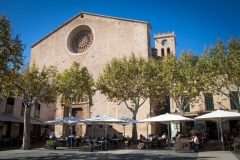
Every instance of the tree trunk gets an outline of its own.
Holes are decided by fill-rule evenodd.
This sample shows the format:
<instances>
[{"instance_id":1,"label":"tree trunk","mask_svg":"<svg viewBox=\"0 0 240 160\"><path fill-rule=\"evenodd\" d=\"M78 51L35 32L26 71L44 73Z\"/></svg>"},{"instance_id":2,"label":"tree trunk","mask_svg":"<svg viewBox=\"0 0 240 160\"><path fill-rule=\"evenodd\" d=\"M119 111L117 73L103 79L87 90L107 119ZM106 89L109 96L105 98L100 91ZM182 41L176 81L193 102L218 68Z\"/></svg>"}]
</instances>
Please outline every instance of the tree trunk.
<instances>
[{"instance_id":1,"label":"tree trunk","mask_svg":"<svg viewBox=\"0 0 240 160\"><path fill-rule=\"evenodd\" d=\"M131 124L133 125L132 132L132 139L134 144L138 143L137 142L137 124L135 123ZM136 116L137 112L136 111L131 113L133 113L133 115L132 119L135 120L136 120Z\"/></svg>"},{"instance_id":2,"label":"tree trunk","mask_svg":"<svg viewBox=\"0 0 240 160\"><path fill-rule=\"evenodd\" d=\"M185 112L180 108L179 107L180 115L183 116L184 116Z\"/></svg>"},{"instance_id":3,"label":"tree trunk","mask_svg":"<svg viewBox=\"0 0 240 160\"><path fill-rule=\"evenodd\" d=\"M24 126L23 139L23 143L21 149L22 150L26 150L30 149L30 110L31 106L27 104L24 108L25 108L24 115Z\"/></svg>"}]
</instances>

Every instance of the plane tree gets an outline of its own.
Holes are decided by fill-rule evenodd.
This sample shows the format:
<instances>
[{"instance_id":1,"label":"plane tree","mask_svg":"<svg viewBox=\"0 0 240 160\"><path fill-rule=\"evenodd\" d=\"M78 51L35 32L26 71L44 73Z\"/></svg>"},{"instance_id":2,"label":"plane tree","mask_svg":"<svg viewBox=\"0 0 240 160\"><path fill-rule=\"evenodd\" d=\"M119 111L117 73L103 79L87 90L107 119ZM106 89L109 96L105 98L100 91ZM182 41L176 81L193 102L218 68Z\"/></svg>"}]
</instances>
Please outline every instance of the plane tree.
<instances>
[{"instance_id":1,"label":"plane tree","mask_svg":"<svg viewBox=\"0 0 240 160\"><path fill-rule=\"evenodd\" d=\"M88 102L95 93L95 89L94 86L95 84L93 79L92 74L91 75L86 67L84 67L80 68L80 64L76 62L73 62L72 66L68 69L67 69L63 72L58 74L57 78L58 94L59 95L61 104L64 106L70 107L69 114L72 115L71 112L71 107L72 103Z\"/></svg>"},{"instance_id":2,"label":"plane tree","mask_svg":"<svg viewBox=\"0 0 240 160\"><path fill-rule=\"evenodd\" d=\"M56 102L57 97L56 86L55 84L57 72L56 67L52 66L47 67L45 66L44 65L42 69L40 69L34 64L29 68L27 67L22 70L19 74L17 79L14 83L15 89L13 94L15 97L19 97L22 101L24 105L24 122L23 139L23 143L21 147L22 150L26 150L30 149L30 116L31 110L37 103L41 103L48 104Z\"/></svg>"},{"instance_id":3,"label":"plane tree","mask_svg":"<svg viewBox=\"0 0 240 160\"><path fill-rule=\"evenodd\" d=\"M160 91L161 85L156 86L154 82L156 80L154 76L156 75L156 69L159 63L155 63L155 60L148 60L142 57L137 58L133 53L128 57L124 56L124 57L120 59L114 58L107 64L103 70L102 74L100 74L96 83L96 88L103 94L104 94L109 101L116 102L119 104L124 103L129 110L132 114L132 117L135 121L139 109L146 101L149 98L154 97L156 102L157 101L161 102L165 100L165 96ZM136 124L133 124L132 137L134 142L136 142L137 136L137 128Z\"/></svg>"},{"instance_id":4,"label":"plane tree","mask_svg":"<svg viewBox=\"0 0 240 160\"><path fill-rule=\"evenodd\" d=\"M191 102L195 102L203 89L203 88L200 82L200 76L198 72L198 61L199 59L197 55L192 52L188 52L184 51L185 52L182 52L179 59L172 55L164 57L161 61L161 72L158 72L160 78L161 76L164 84L164 90L165 92L176 104L177 109L179 110L181 115L184 115L186 110L190 105Z\"/></svg>"},{"instance_id":5,"label":"plane tree","mask_svg":"<svg viewBox=\"0 0 240 160\"><path fill-rule=\"evenodd\" d=\"M240 91L240 37L234 40L234 37L230 37L230 40L226 43L218 39L216 46L212 45L204 50L204 51L199 63L201 70L199 70L199 74L201 74L201 81L203 82L204 86L208 92L223 96L229 98L232 109L237 109L240 113L240 103L239 99ZM226 108L226 106L223 106L220 101L221 108Z\"/></svg>"}]
</instances>

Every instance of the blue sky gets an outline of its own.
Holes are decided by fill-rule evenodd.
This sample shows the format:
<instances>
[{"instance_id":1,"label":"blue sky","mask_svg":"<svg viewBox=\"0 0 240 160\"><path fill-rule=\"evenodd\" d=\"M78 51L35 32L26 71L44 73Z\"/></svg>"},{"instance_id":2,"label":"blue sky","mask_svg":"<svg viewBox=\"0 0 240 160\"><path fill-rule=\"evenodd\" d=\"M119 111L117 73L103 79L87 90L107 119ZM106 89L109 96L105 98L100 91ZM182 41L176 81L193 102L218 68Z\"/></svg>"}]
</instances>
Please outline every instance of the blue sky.
<instances>
[{"instance_id":1,"label":"blue sky","mask_svg":"<svg viewBox=\"0 0 240 160\"><path fill-rule=\"evenodd\" d=\"M151 35L152 41L152 47L154 47L153 35L162 32L174 31L176 35L177 47L177 55L179 56L182 50L192 51L200 56L205 46L214 45L218 38L226 42L232 34L236 39L240 34L240 0L0 0L0 14L3 14L10 19L15 34L21 34L21 40L28 45L24 53L26 57L25 62L30 61L31 46L48 34L82 11L97 14L122 18L146 21L150 23L152 27Z\"/></svg>"}]
</instances>

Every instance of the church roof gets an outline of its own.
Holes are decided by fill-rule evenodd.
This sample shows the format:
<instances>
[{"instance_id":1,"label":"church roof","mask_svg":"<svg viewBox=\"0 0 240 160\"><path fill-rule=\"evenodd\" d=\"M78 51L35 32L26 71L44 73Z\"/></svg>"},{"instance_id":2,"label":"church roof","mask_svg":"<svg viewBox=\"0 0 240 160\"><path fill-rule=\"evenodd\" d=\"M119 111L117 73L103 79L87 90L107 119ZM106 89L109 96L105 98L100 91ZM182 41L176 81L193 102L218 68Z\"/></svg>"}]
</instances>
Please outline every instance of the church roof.
<instances>
[{"instance_id":1,"label":"church roof","mask_svg":"<svg viewBox=\"0 0 240 160\"><path fill-rule=\"evenodd\" d=\"M62 28L62 27L66 25L76 18L82 14L86 14L96 16L108 18L120 20L129 21L134 22L143 23L147 24L150 28L151 30L152 28L150 24L150 23L143 21L134 20L130 19L121 18L108 16L96 14L85 12L81 12L69 20L67 21L63 24L57 28L41 39L31 46L32 47L33 47L48 37L58 30Z\"/></svg>"}]
</instances>

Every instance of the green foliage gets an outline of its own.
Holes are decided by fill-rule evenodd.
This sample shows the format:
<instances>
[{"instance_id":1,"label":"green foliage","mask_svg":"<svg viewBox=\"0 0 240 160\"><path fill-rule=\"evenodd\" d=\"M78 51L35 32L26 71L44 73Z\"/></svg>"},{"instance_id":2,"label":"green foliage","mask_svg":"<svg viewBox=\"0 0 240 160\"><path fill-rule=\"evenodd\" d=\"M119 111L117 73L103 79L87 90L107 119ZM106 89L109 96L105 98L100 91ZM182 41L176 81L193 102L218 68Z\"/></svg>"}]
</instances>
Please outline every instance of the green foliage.
<instances>
[{"instance_id":1,"label":"green foliage","mask_svg":"<svg viewBox=\"0 0 240 160\"><path fill-rule=\"evenodd\" d=\"M152 60L149 61L145 58L141 57L137 57L132 53L130 57L127 58L126 56L120 59L114 58L108 63L104 69L102 74L98 78L96 85L97 89L106 96L108 100L119 103L125 103L126 107L131 111L133 115L132 119L136 119L136 115L139 109L144 103L148 98L152 98L156 102L161 102L165 101L165 94L161 91L162 83L156 76L156 72L160 70L159 65L156 61ZM137 138L137 132L136 125L134 123L132 132L134 143ZM158 70L155 69L158 68Z\"/></svg>"},{"instance_id":2,"label":"green foliage","mask_svg":"<svg viewBox=\"0 0 240 160\"><path fill-rule=\"evenodd\" d=\"M181 142L178 146L181 148L185 148L183 147L189 146L187 144L182 142L182 144Z\"/></svg>"},{"instance_id":3,"label":"green foliage","mask_svg":"<svg viewBox=\"0 0 240 160\"><path fill-rule=\"evenodd\" d=\"M75 62L74 62L71 67L70 69L66 69L63 73L59 74L58 75L57 85L58 87L58 94L62 95L61 96L61 101L62 105L67 106L71 105L70 104L70 96L73 96L73 102L78 103L78 102L89 101L89 99L95 92L94 86L94 82L92 76L89 72L86 67L82 67L80 70L80 66L79 63Z\"/></svg>"},{"instance_id":4,"label":"green foliage","mask_svg":"<svg viewBox=\"0 0 240 160\"><path fill-rule=\"evenodd\" d=\"M199 59L197 55L191 52L182 52L180 58L181 59L178 59L174 56L168 56L164 58L161 62L161 70L163 71L158 73L161 78L162 82L164 85L164 90L175 102L182 115L184 114L186 108L191 102L195 101L197 96L199 96L200 93L203 89L199 79L200 79L200 74L199 76L198 71L197 63L198 65L198 59Z\"/></svg>"},{"instance_id":5,"label":"green foliage","mask_svg":"<svg viewBox=\"0 0 240 160\"><path fill-rule=\"evenodd\" d=\"M33 106L37 103L46 103L44 104L52 103L56 102L57 97L56 86L55 87L56 76L57 72L55 67L52 66L48 67L42 66L44 67L40 70L35 64L33 64L30 69L26 68L22 70L17 79L14 86L16 87L14 91L14 95L15 97L19 97L21 98L23 102L25 107L24 118L24 129L23 144L21 149L25 150L29 149L30 145L30 115L32 106Z\"/></svg>"},{"instance_id":6,"label":"green foliage","mask_svg":"<svg viewBox=\"0 0 240 160\"><path fill-rule=\"evenodd\" d=\"M47 104L56 102L57 95L55 82L57 73L56 67L52 66L48 67L45 66L40 70L34 63L30 69L27 68L21 72L16 83L20 87L25 90L24 101L29 103L34 104L38 101L39 102ZM20 90L16 90L15 95L22 98L22 91Z\"/></svg>"},{"instance_id":7,"label":"green foliage","mask_svg":"<svg viewBox=\"0 0 240 160\"><path fill-rule=\"evenodd\" d=\"M46 145L49 146L56 146L57 145L57 141L55 140L46 140Z\"/></svg>"},{"instance_id":8,"label":"green foliage","mask_svg":"<svg viewBox=\"0 0 240 160\"><path fill-rule=\"evenodd\" d=\"M234 148L239 148L239 147L238 143L234 143L230 145Z\"/></svg>"},{"instance_id":9,"label":"green foliage","mask_svg":"<svg viewBox=\"0 0 240 160\"><path fill-rule=\"evenodd\" d=\"M26 45L22 43L20 39L20 35L18 34L13 39L13 31L12 27L10 23L10 20L3 15L0 14L0 82L1 86L0 87L4 92L1 92L1 97L8 97L12 94L11 91L11 86L13 86L13 83L15 79L17 79L18 74L17 74L19 70L23 64L24 59L23 52L26 47Z\"/></svg>"},{"instance_id":10,"label":"green foliage","mask_svg":"<svg viewBox=\"0 0 240 160\"><path fill-rule=\"evenodd\" d=\"M137 111L140 106L144 103L147 98L158 95L159 97L159 101L162 101L160 94L161 92L158 91L159 88L153 84L155 72L154 67L156 67L154 62L150 62L142 57L138 58L133 54L129 58L125 57L119 59L113 58L106 66L103 72L103 74L99 75L96 85L97 89L106 96L108 100L121 103L121 102L125 102L129 101L131 104L126 106L132 111Z\"/></svg>"},{"instance_id":11,"label":"green foliage","mask_svg":"<svg viewBox=\"0 0 240 160\"><path fill-rule=\"evenodd\" d=\"M220 40L218 40L216 45L214 47L213 45L208 48L205 48L201 60L200 58L199 69L199 73L201 76L201 80L203 83L206 91L214 93L219 95L223 95L231 99L235 104L240 111L239 98L238 96L240 91L239 87L240 85L240 37L237 39L232 38L234 37L230 37L230 39L227 44L225 44ZM236 95L232 94L233 91L237 91L238 95Z\"/></svg>"},{"instance_id":12,"label":"green foliage","mask_svg":"<svg viewBox=\"0 0 240 160\"><path fill-rule=\"evenodd\" d=\"M83 148L91 148L91 146L87 145L83 146L81 147Z\"/></svg>"}]
</instances>

